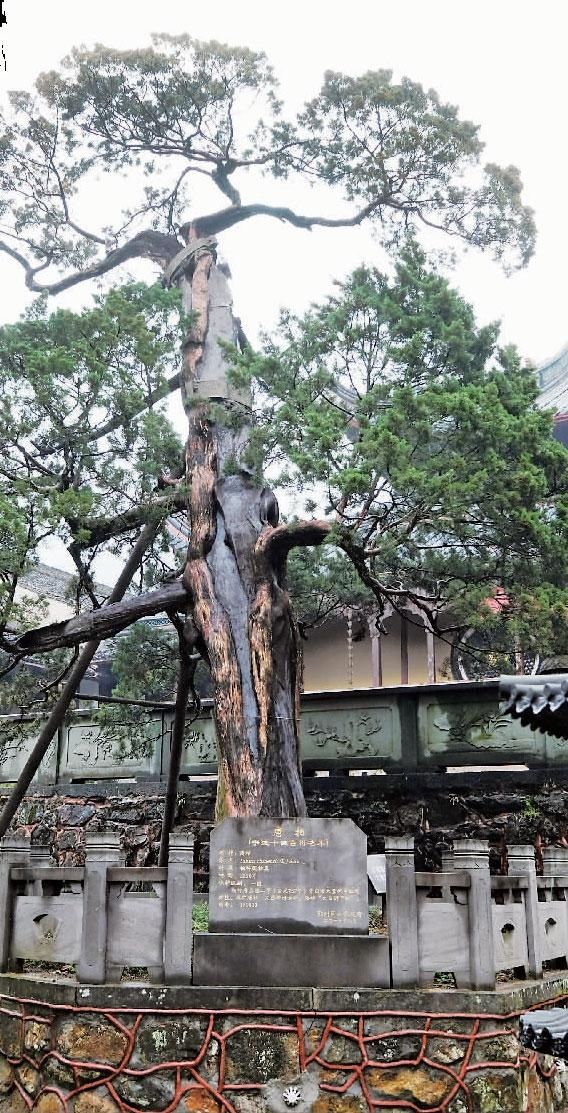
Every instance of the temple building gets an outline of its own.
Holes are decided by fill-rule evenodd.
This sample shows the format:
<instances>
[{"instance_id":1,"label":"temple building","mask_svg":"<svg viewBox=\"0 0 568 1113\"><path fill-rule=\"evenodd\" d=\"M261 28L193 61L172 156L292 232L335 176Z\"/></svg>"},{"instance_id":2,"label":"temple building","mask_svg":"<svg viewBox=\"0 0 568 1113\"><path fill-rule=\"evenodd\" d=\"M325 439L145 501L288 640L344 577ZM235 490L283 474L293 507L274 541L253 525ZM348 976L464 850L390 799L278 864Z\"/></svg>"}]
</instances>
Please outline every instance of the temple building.
<instances>
[{"instance_id":1,"label":"temple building","mask_svg":"<svg viewBox=\"0 0 568 1113\"><path fill-rule=\"evenodd\" d=\"M543 409L552 410L554 414L555 436L568 448L568 344L556 356L540 365L537 370L540 391L538 405Z\"/></svg>"}]
</instances>

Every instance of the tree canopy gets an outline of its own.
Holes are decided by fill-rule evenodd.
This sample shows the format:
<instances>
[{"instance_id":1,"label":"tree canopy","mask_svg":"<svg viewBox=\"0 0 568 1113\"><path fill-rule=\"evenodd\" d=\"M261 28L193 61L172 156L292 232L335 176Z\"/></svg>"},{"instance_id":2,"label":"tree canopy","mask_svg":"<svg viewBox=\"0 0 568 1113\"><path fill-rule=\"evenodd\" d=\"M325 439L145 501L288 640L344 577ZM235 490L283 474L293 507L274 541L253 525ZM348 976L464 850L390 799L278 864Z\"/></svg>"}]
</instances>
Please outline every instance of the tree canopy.
<instances>
[{"instance_id":1,"label":"tree canopy","mask_svg":"<svg viewBox=\"0 0 568 1113\"><path fill-rule=\"evenodd\" d=\"M478 326L472 309L412 242L402 252L391 275L364 266L337 285L335 293L300 317L283 312L278 330L256 354L248 350L238 357L234 375L255 385L255 425L250 440L250 463L272 461L276 483L303 495L308 510L324 502L333 540L349 555L380 612L387 601L400 610L410 598L437 627L459 630L480 624L499 628L506 641L542 650L565 641L568 452L553 438L551 415L537 407L537 376L512 347L499 347L499 325Z\"/></svg>"},{"instance_id":2,"label":"tree canopy","mask_svg":"<svg viewBox=\"0 0 568 1113\"><path fill-rule=\"evenodd\" d=\"M353 605L380 615L386 606L401 610L409 600L422 609L424 619L451 641L472 626L488 629L499 644L544 652L565 649L568 453L552 436L551 416L537 407L537 378L512 347L500 348L498 324L478 327L472 309L411 241L389 274L364 266L338 284L333 294L299 318L283 311L277 335L265 338L261 351L230 352L236 384L254 388L254 417L246 455L251 471L268 471L276 490L292 492L308 514L323 508L325 549L298 550L290 564L289 581L302 631ZM185 490L163 486L168 473L180 474L181 444L159 400L175 380L180 309L178 293L131 284L97 297L94 306L79 313L59 310L49 315L41 302L19 323L0 329L0 377L3 387L1 480L3 636L6 650L14 647L12 631L38 621L38 613L14 602L15 590L42 540L54 534L67 544L77 566L76 609L97 605L91 571L94 558L108 548L120 552L143 521L154 515L158 522L185 503ZM170 699L175 685L175 633L141 624L119 642L115 662L118 695ZM168 538L161 534L146 560L138 591L168 576ZM4 685L4 701L30 697L20 675L15 689ZM50 676L66 661L58 651Z\"/></svg>"},{"instance_id":3,"label":"tree canopy","mask_svg":"<svg viewBox=\"0 0 568 1113\"><path fill-rule=\"evenodd\" d=\"M328 71L319 93L293 116L278 98L276 78L263 53L193 40L188 36L155 35L151 48L122 51L102 47L74 49L59 70L39 76L34 92L10 93L10 106L0 125L0 249L23 267L28 288L56 292L105 273L136 256L167 263L179 251L178 233L191 224L199 236L214 235L257 214L280 219L300 228L350 226L368 220L376 226L383 242L397 246L408 233L429 225L464 242L486 249L510 266L523 266L534 248L535 228L531 210L522 203L519 170L485 162L478 126L460 118L456 108L405 77L397 83L388 69L353 77ZM294 177L331 187L345 199L345 214L339 217L297 212L284 205L269 205L260 200L242 201L241 182L259 189L257 170L280 180ZM105 195L105 214L92 213L92 188L102 175L128 173L128 204L120 210L120 189ZM204 179L229 204L212 212L196 213L191 203L191 185Z\"/></svg>"},{"instance_id":4,"label":"tree canopy","mask_svg":"<svg viewBox=\"0 0 568 1113\"><path fill-rule=\"evenodd\" d=\"M485 163L479 129L431 91L382 69L355 77L327 72L320 91L294 114L279 99L275 77L263 53L159 34L148 49L77 48L56 72L40 75L33 92L14 92L0 126L0 250L19 266L28 289L43 295L23 321L0 330L4 456L0 469L2 648L15 662L37 651L81 651L0 823L3 832L101 640L142 617L165 611L175 628L178 681L163 860L173 810L185 712L198 658L210 669L219 757L218 815L304 815L298 735L298 633L290 602L286 562L293 549L333 542L343 556L295 560L296 582L305 586L315 568L333 607L352 586L346 557L379 607L411 597L432 624L449 604L452 622L460 628L499 589L508 621L518 622L532 607L545 637L563 612L565 454L550 436L550 419L535 408L535 381L513 350L499 350L497 326L477 328L471 309L427 263L418 244L421 231L488 251L508 269L528 263L536 232L516 168ZM401 256L394 276L365 266L340 285L336 294L301 318L283 313L279 334L254 355L234 315L226 275L216 260L219 234L258 215L283 221L295 229L352 227L368 221L384 247ZM23 634L10 628L18 578L43 538L54 533L68 545L90 613ZM174 507L188 513L187 559L165 584L135 600L122 598L137 568L159 580L160 524ZM95 304L79 313L47 312L44 299L86 282L117 278L118 268L140 258L152 262L162 286L127 285L98 294ZM280 466L280 484L312 489L310 514L325 494L327 512L315 520L279 519L278 502L262 477ZM92 585L92 561L103 546L123 547L127 565L102 608ZM179 387L187 421L185 455L164 410L165 398ZM313 185L319 213L288 206L289 182ZM282 189L282 203L267 203L261 175L273 178L270 197ZM158 651L154 679L165 680ZM129 634L133 651L146 634ZM244 386L258 393L252 410Z\"/></svg>"},{"instance_id":5,"label":"tree canopy","mask_svg":"<svg viewBox=\"0 0 568 1113\"><path fill-rule=\"evenodd\" d=\"M78 313L62 309L49 313L41 298L18 323L0 328L0 434L3 452L0 461L0 636L6 669L21 655L13 650L13 636L42 619L37 593L26 589L26 572L38 559L47 540L57 539L68 547L77 571L70 608L78 611L99 606L102 600L92 572L96 556L106 548L121 555L144 519L155 517L159 526L169 508L183 505L184 490L160 489L162 477L182 473L182 444L160 402L176 377L180 328L184 322L178 291L165 291L161 286L125 285L95 298L91 306ZM52 662L42 657L40 675L21 671L6 679L0 690L1 707L28 706L42 688L50 696L39 704L39 711L57 694L53 681L62 677L71 655L56 653ZM162 535L146 556L140 586L165 569L161 550L168 545Z\"/></svg>"}]
</instances>

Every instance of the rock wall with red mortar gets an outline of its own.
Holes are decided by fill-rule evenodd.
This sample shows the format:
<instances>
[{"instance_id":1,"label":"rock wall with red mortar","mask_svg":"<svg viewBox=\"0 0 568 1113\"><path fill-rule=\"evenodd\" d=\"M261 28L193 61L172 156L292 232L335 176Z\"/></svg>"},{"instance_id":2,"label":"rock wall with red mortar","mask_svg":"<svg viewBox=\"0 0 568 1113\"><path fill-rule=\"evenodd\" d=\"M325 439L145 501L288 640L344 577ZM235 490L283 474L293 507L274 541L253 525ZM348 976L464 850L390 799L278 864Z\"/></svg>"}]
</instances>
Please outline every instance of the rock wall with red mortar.
<instances>
[{"instance_id":1,"label":"rock wall with red mortar","mask_svg":"<svg viewBox=\"0 0 568 1113\"><path fill-rule=\"evenodd\" d=\"M404 1110L446 1113L560 1113L568 1107L568 1085L552 1061L522 1050L517 1040L518 1009L507 1010L514 996L420 993L320 992L320 1004L309 991L272 991L258 1008L263 991L248 991L250 1003L218 990L153 990L148 987L73 987L71 983L47 986L12 977L0 979L0 1113L250 1113L387 1113Z\"/></svg>"}]
</instances>

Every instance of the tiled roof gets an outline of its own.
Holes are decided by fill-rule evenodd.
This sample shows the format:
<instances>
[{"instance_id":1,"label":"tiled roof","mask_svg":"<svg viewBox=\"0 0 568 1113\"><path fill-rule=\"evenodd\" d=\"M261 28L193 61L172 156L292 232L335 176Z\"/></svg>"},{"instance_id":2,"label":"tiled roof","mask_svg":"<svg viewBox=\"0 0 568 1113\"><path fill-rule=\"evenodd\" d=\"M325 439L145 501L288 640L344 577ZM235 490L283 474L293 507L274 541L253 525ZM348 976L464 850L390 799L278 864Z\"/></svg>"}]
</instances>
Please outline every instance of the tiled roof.
<instances>
[{"instance_id":1,"label":"tiled roof","mask_svg":"<svg viewBox=\"0 0 568 1113\"><path fill-rule=\"evenodd\" d=\"M568 1059L568 1009L558 1007L550 1009L536 1010L523 1014L520 1018L520 1041L523 1046L542 1053L551 1054Z\"/></svg>"},{"instance_id":2,"label":"tiled roof","mask_svg":"<svg viewBox=\"0 0 568 1113\"><path fill-rule=\"evenodd\" d=\"M23 589L48 599L71 603L74 584L76 576L61 569L43 563L39 563L31 568L20 579L19 584ZM95 587L97 595L103 599L112 591L109 587L96 583Z\"/></svg>"},{"instance_id":3,"label":"tiled roof","mask_svg":"<svg viewBox=\"0 0 568 1113\"><path fill-rule=\"evenodd\" d=\"M557 414L568 412L568 345L551 359L539 365L537 369L538 380L540 391L537 403L540 408L553 410Z\"/></svg>"},{"instance_id":4,"label":"tiled roof","mask_svg":"<svg viewBox=\"0 0 568 1113\"><path fill-rule=\"evenodd\" d=\"M504 708L513 718L519 719L522 725L534 730L539 730L559 738L568 739L568 672L540 677L504 676L500 677L500 691L506 702Z\"/></svg>"}]
</instances>

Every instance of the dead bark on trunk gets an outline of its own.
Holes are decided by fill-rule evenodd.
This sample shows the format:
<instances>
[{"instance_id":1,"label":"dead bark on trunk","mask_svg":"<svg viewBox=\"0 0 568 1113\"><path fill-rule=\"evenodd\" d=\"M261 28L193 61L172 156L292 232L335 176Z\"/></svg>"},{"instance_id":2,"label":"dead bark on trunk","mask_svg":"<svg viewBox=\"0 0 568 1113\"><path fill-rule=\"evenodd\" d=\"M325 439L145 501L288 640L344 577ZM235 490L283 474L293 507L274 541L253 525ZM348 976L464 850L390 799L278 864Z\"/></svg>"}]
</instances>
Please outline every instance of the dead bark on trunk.
<instances>
[{"instance_id":1,"label":"dead bark on trunk","mask_svg":"<svg viewBox=\"0 0 568 1113\"><path fill-rule=\"evenodd\" d=\"M301 779L298 722L299 694L296 629L283 579L285 559L258 544L266 530L273 532L265 518L267 506L275 508L275 501L267 490L258 490L247 476L231 476L211 484L201 473L192 481L191 518L192 541L183 580L190 595L193 620L210 669L214 691L214 709L219 755L219 786L216 817L257 815L298 816L306 814Z\"/></svg>"},{"instance_id":2,"label":"dead bark on trunk","mask_svg":"<svg viewBox=\"0 0 568 1113\"><path fill-rule=\"evenodd\" d=\"M267 530L272 532L278 521L278 504L270 491L256 486L238 458L246 439L246 429L235 430L229 412L242 403L227 381L225 360L218 341L237 337L227 282L216 266L215 243L194 240L196 247L180 280L186 309L194 314L194 325L185 343L181 382L189 429L186 454L190 543L183 580L190 597L190 609L197 635L196 644L209 666L213 685L218 754L217 817L267 815L292 817L305 815L299 747L299 691L297 633L284 583L285 546L278 551L258 542ZM219 419L220 406L225 408L228 420Z\"/></svg>"}]
</instances>

